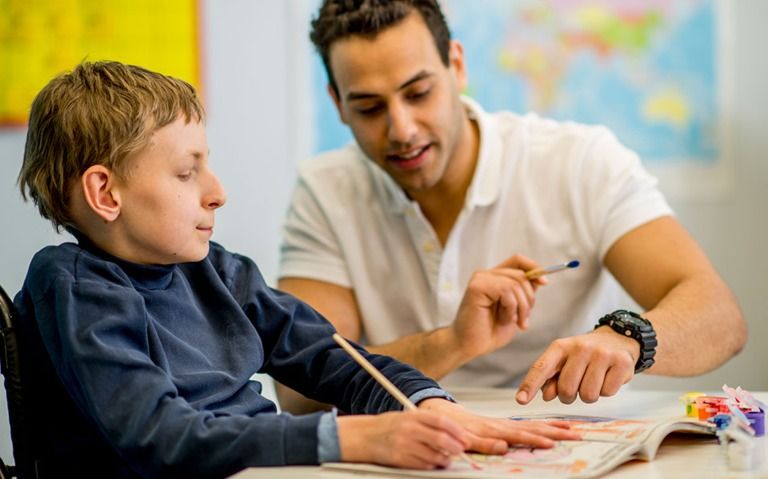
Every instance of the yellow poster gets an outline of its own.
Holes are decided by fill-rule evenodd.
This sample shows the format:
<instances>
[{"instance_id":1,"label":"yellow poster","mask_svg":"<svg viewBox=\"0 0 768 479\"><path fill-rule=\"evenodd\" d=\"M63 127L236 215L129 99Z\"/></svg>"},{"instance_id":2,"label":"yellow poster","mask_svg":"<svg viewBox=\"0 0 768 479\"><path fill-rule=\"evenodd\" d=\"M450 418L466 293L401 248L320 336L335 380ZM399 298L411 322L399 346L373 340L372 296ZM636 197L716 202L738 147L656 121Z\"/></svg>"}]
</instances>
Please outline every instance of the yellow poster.
<instances>
[{"instance_id":1,"label":"yellow poster","mask_svg":"<svg viewBox=\"0 0 768 479\"><path fill-rule=\"evenodd\" d=\"M144 67L186 80L199 89L201 85L201 46L199 0L0 0L0 126L25 126L30 105L38 91L53 77L69 70L82 61L115 60Z\"/></svg>"}]
</instances>

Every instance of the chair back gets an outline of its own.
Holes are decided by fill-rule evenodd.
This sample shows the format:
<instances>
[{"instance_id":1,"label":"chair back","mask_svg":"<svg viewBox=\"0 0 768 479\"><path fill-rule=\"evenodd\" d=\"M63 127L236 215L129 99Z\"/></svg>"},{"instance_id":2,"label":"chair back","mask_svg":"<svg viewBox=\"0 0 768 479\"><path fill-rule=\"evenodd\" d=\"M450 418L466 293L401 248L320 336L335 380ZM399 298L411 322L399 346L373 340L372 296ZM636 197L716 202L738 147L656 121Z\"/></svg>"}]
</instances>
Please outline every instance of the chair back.
<instances>
[{"instance_id":1,"label":"chair back","mask_svg":"<svg viewBox=\"0 0 768 479\"><path fill-rule=\"evenodd\" d=\"M32 431L28 421L28 413L25 406L20 354L16 328L15 323L17 316L13 301L0 286L0 370L4 378L14 458L17 466L8 468L10 472L9 477L18 477L22 479L38 479L38 461L34 454L33 444L31 435Z\"/></svg>"}]
</instances>

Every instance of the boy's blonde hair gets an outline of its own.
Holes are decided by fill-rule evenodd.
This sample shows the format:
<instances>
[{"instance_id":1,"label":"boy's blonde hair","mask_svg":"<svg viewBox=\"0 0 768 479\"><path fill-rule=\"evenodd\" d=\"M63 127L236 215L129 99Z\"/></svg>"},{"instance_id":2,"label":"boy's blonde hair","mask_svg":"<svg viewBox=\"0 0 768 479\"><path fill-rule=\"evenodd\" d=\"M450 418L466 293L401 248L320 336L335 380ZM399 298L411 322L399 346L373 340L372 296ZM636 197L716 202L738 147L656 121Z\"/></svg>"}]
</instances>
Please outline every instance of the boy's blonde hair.
<instances>
[{"instance_id":1,"label":"boy's blonde hair","mask_svg":"<svg viewBox=\"0 0 768 479\"><path fill-rule=\"evenodd\" d=\"M36 97L32 104L22 167L17 181L23 198L33 200L42 216L52 221L57 231L62 227L74 227L69 211L70 187L91 166L101 164L120 175L125 173L125 157L145 147L154 131L173 122L182 115L186 121L204 121L204 110L194 88L184 81L131 65L108 61L80 63L72 72L60 75L49 82Z\"/></svg>"}]
</instances>

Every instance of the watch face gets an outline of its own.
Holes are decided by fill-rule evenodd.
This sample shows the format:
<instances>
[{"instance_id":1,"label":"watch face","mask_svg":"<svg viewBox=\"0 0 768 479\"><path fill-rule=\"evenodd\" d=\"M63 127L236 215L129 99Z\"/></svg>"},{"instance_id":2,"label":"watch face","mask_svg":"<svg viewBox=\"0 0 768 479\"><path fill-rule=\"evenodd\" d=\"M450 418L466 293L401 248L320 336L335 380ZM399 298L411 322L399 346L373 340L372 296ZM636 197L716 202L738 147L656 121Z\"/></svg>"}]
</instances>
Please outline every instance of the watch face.
<instances>
[{"instance_id":1,"label":"watch face","mask_svg":"<svg viewBox=\"0 0 768 479\"><path fill-rule=\"evenodd\" d=\"M633 312L625 310L618 310L600 318L596 327L606 325L613 329L615 332L634 339L640 344L640 356L635 367L635 373L641 372L654 364L655 349L657 345L656 334L650 321Z\"/></svg>"},{"instance_id":2,"label":"watch face","mask_svg":"<svg viewBox=\"0 0 768 479\"><path fill-rule=\"evenodd\" d=\"M649 321L634 313L627 311L621 310L614 313L614 319L620 320L622 322L627 326L634 329L639 329L642 331L652 329L651 325Z\"/></svg>"}]
</instances>

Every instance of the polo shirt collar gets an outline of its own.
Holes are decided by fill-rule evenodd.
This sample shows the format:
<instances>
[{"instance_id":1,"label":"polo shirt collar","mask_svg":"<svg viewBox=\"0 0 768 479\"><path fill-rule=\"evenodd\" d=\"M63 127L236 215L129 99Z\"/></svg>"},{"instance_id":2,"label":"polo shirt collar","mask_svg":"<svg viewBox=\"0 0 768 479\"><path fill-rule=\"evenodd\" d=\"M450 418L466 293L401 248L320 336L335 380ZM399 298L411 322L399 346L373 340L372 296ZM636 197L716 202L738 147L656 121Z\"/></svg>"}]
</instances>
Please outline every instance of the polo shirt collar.
<instances>
[{"instance_id":1,"label":"polo shirt collar","mask_svg":"<svg viewBox=\"0 0 768 479\"><path fill-rule=\"evenodd\" d=\"M502 144L498 129L497 118L486 113L478 103L463 95L462 99L470 116L477 122L480 133L480 142L477 162L473 179L468 190L465 206L471 209L476 206L486 206L492 204L498 199L501 190L502 166Z\"/></svg>"},{"instance_id":2,"label":"polo shirt collar","mask_svg":"<svg viewBox=\"0 0 768 479\"><path fill-rule=\"evenodd\" d=\"M495 202L499 196L501 185L501 143L495 118L484 111L478 103L463 95L462 100L468 113L473 120L477 122L480 133L480 143L477 163L472 181L468 190L465 207L471 209L477 206L486 206ZM387 173L367 158L358 147L358 152L368 168L373 180L374 187L390 212L398 214L402 214L414 207L414 203Z\"/></svg>"}]
</instances>

